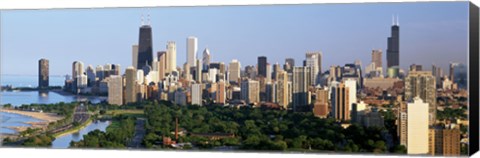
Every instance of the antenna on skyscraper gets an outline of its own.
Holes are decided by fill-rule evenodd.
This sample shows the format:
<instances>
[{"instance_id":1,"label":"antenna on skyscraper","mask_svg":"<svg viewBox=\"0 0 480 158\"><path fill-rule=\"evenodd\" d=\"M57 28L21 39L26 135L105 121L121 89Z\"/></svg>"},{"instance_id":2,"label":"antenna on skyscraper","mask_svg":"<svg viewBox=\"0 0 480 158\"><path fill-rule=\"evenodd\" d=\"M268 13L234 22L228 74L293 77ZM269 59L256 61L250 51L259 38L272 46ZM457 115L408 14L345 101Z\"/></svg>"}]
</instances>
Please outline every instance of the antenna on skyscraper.
<instances>
[{"instance_id":1,"label":"antenna on skyscraper","mask_svg":"<svg viewBox=\"0 0 480 158\"><path fill-rule=\"evenodd\" d=\"M396 25L399 26L399 16L397 14L397 20Z\"/></svg>"},{"instance_id":2,"label":"antenna on skyscraper","mask_svg":"<svg viewBox=\"0 0 480 158\"><path fill-rule=\"evenodd\" d=\"M141 24L143 27L144 23L144 15L142 13L141 18Z\"/></svg>"},{"instance_id":3,"label":"antenna on skyscraper","mask_svg":"<svg viewBox=\"0 0 480 158\"><path fill-rule=\"evenodd\" d=\"M150 19L150 14L147 14L147 25L150 25L151 24Z\"/></svg>"}]
</instances>

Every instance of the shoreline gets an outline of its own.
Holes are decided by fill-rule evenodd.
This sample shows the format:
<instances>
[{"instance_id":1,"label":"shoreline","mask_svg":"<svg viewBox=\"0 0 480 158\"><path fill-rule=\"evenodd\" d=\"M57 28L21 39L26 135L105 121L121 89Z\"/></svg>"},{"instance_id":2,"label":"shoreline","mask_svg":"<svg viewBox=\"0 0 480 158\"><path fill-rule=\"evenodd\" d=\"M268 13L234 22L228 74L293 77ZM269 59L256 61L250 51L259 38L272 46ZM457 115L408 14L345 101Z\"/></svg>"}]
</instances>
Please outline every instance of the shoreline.
<instances>
[{"instance_id":1,"label":"shoreline","mask_svg":"<svg viewBox=\"0 0 480 158\"><path fill-rule=\"evenodd\" d=\"M31 117L37 119L42 121L40 122L47 122L47 124L51 122L54 122L62 119L65 117L52 113L35 112L29 111L23 111L19 110L7 109L0 108L0 112L3 112L8 113L21 115ZM35 123L33 124L37 124L37 122L26 122L24 123L30 124Z\"/></svg>"},{"instance_id":2,"label":"shoreline","mask_svg":"<svg viewBox=\"0 0 480 158\"><path fill-rule=\"evenodd\" d=\"M89 125L93 122L93 119L91 118L90 117L87 121L80 125L74 128L70 129L67 130L53 135L56 139L57 138L70 134L72 134L78 132L83 129Z\"/></svg>"}]
</instances>

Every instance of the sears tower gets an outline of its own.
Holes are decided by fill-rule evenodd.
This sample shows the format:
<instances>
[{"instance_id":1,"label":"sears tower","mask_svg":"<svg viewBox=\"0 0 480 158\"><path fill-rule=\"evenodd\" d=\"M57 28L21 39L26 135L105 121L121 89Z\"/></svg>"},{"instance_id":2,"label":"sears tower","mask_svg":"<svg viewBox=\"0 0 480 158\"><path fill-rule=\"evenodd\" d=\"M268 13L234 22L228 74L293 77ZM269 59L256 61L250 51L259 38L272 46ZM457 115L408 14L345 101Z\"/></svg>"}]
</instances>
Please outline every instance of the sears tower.
<instances>
[{"instance_id":1,"label":"sears tower","mask_svg":"<svg viewBox=\"0 0 480 158\"><path fill-rule=\"evenodd\" d=\"M138 54L137 69L143 69L148 63L148 66L152 66L153 57L152 42L152 30L150 25L148 24L143 24L143 19L142 21L142 25L139 30L139 37L138 50Z\"/></svg>"},{"instance_id":2,"label":"sears tower","mask_svg":"<svg viewBox=\"0 0 480 158\"><path fill-rule=\"evenodd\" d=\"M389 68L395 66L399 66L399 29L398 16L395 22L395 18L393 18L393 24L391 28L391 37L388 37L388 41L387 52L386 57L387 55L387 68Z\"/></svg>"}]
</instances>

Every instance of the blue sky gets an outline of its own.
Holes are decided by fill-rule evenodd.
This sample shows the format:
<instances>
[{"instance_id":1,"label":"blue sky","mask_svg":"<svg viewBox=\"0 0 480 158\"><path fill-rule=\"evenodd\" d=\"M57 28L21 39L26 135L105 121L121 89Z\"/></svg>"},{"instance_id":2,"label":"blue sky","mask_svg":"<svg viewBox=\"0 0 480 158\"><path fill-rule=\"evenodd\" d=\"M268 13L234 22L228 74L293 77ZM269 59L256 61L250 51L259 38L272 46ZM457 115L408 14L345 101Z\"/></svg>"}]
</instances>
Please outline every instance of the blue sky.
<instances>
[{"instance_id":1,"label":"blue sky","mask_svg":"<svg viewBox=\"0 0 480 158\"><path fill-rule=\"evenodd\" d=\"M344 65L360 58L364 67L371 62L371 49L382 49L384 68L386 64L386 48L392 22L392 15L399 15L400 25L400 64L405 70L409 64L424 64L425 69L429 70L432 63L440 65L446 74L448 63L452 61L467 63L468 21L468 2L424 2L422 3L386 3L340 4L290 5L188 7L128 8L92 9L19 10L1 12L1 57L2 74L36 75L38 70L37 63L40 58L50 59L50 74L55 75L71 74L71 64L75 59L94 66L109 63L121 64L122 70L131 65L131 45L138 43L138 33L142 15L150 14L153 31L153 46L154 52L165 50L167 41L175 41L177 45L177 63L180 67L186 60L186 39L189 35L198 37L199 58L205 48L209 48L213 61L221 61L228 63L233 59L239 59L243 66L256 64L257 56L266 55L269 63L284 63L285 58L293 57L298 67L304 59L306 51L323 51L323 70L331 65Z\"/></svg>"}]
</instances>

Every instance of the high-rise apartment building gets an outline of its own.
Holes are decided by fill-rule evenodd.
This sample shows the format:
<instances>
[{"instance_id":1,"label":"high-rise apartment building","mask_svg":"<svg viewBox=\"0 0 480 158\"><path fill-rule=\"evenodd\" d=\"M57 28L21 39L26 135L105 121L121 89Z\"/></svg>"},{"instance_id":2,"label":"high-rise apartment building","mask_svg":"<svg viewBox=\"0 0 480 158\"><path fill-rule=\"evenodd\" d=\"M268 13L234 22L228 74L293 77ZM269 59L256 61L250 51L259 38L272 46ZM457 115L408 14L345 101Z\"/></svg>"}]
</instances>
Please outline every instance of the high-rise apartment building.
<instances>
[{"instance_id":1,"label":"high-rise apartment building","mask_svg":"<svg viewBox=\"0 0 480 158\"><path fill-rule=\"evenodd\" d=\"M429 104L429 117L430 119L429 124L432 125L435 123L436 119L436 83L435 78L431 73L430 71L410 71L408 75L405 80L405 101L409 101L418 96L419 97L423 100Z\"/></svg>"},{"instance_id":2,"label":"high-rise apartment building","mask_svg":"<svg viewBox=\"0 0 480 158\"><path fill-rule=\"evenodd\" d=\"M276 88L276 99L278 104L285 109L287 109L289 104L289 91L288 86L289 88L288 81L288 76L286 71L280 71L278 77L277 75Z\"/></svg>"},{"instance_id":3,"label":"high-rise apartment building","mask_svg":"<svg viewBox=\"0 0 480 158\"><path fill-rule=\"evenodd\" d=\"M313 111L314 115L321 118L325 118L327 117L329 113L328 105L328 96L329 92L328 89L317 89L316 92L316 99L314 105Z\"/></svg>"},{"instance_id":4,"label":"high-rise apartment building","mask_svg":"<svg viewBox=\"0 0 480 158\"><path fill-rule=\"evenodd\" d=\"M263 56L259 56L258 59L257 68L258 68L257 72L258 70L258 75L263 77L267 77L267 57Z\"/></svg>"},{"instance_id":5,"label":"high-rise apartment building","mask_svg":"<svg viewBox=\"0 0 480 158\"><path fill-rule=\"evenodd\" d=\"M332 110L333 114L332 114L337 121L346 121L350 120L350 107L349 90L350 92L349 87L347 87L344 83L340 83L337 87L333 87L331 94Z\"/></svg>"},{"instance_id":6,"label":"high-rise apartment building","mask_svg":"<svg viewBox=\"0 0 480 158\"><path fill-rule=\"evenodd\" d=\"M260 101L260 85L258 81L253 80L249 79L246 79L242 81L241 86L241 94L243 101L244 99L247 104L252 104L259 103Z\"/></svg>"},{"instance_id":7,"label":"high-rise apartment building","mask_svg":"<svg viewBox=\"0 0 480 158\"><path fill-rule=\"evenodd\" d=\"M132 66L136 69L137 69L138 63L138 54L139 56L138 51L138 45L132 45Z\"/></svg>"},{"instance_id":8,"label":"high-rise apartment building","mask_svg":"<svg viewBox=\"0 0 480 158\"><path fill-rule=\"evenodd\" d=\"M40 59L38 63L38 74L39 72L38 79L38 88L41 89L45 89L49 87L49 60L47 59Z\"/></svg>"},{"instance_id":9,"label":"high-rise apartment building","mask_svg":"<svg viewBox=\"0 0 480 158\"><path fill-rule=\"evenodd\" d=\"M233 59L230 63L228 68L229 82L234 82L238 83L241 76L240 77L241 69L241 65L239 61L235 59Z\"/></svg>"},{"instance_id":10,"label":"high-rise apartment building","mask_svg":"<svg viewBox=\"0 0 480 158\"><path fill-rule=\"evenodd\" d=\"M203 92L202 84L200 83L195 83L197 84L192 84L192 91L191 95L192 99L192 103L190 104L194 105L198 105L202 106L203 105L202 102L202 90Z\"/></svg>"},{"instance_id":11,"label":"high-rise apartment building","mask_svg":"<svg viewBox=\"0 0 480 158\"><path fill-rule=\"evenodd\" d=\"M121 76L115 75L113 75L109 77L108 86L108 103L112 105L122 105L123 103L123 79Z\"/></svg>"},{"instance_id":12,"label":"high-rise apartment building","mask_svg":"<svg viewBox=\"0 0 480 158\"><path fill-rule=\"evenodd\" d=\"M407 154L427 154L429 151L429 115L428 117L429 111L429 104L425 102L419 97L415 97L412 102L408 103L407 112L407 139L408 137L407 146Z\"/></svg>"},{"instance_id":13,"label":"high-rise apartment building","mask_svg":"<svg viewBox=\"0 0 480 158\"><path fill-rule=\"evenodd\" d=\"M293 110L296 111L301 111L308 110L308 106L310 103L310 97L308 89L311 84L311 68L309 67L294 67L293 72Z\"/></svg>"},{"instance_id":14,"label":"high-rise apartment building","mask_svg":"<svg viewBox=\"0 0 480 158\"><path fill-rule=\"evenodd\" d=\"M126 104L131 103L135 103L137 98L136 96L137 94L136 90L137 80L137 72L135 68L133 67L127 67L127 68L125 71L125 93L125 102Z\"/></svg>"},{"instance_id":15,"label":"high-rise apartment building","mask_svg":"<svg viewBox=\"0 0 480 158\"><path fill-rule=\"evenodd\" d=\"M158 65L159 63L158 68L158 70L159 80L163 80L165 78L167 63L167 56L166 51L159 51L158 53L157 51Z\"/></svg>"}]
</instances>

